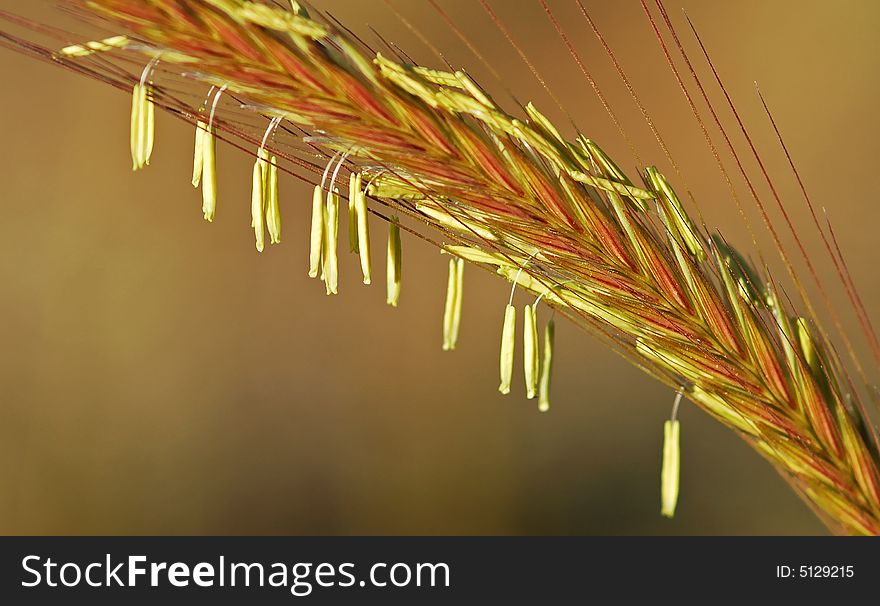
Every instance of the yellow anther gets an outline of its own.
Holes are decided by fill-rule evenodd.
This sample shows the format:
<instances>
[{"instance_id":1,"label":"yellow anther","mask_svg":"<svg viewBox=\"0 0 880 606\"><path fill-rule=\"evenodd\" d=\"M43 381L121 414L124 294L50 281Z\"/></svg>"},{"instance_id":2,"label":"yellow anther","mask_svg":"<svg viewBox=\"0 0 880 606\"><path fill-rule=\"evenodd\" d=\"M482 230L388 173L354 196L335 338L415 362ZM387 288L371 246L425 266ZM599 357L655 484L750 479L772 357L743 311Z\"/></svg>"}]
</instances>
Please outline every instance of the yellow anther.
<instances>
[{"instance_id":1,"label":"yellow anther","mask_svg":"<svg viewBox=\"0 0 880 606\"><path fill-rule=\"evenodd\" d=\"M317 277L322 264L323 233L324 229L324 209L322 191L320 185L315 185L313 192L310 243L310 262L308 275L313 278Z\"/></svg>"},{"instance_id":2,"label":"yellow anther","mask_svg":"<svg viewBox=\"0 0 880 606\"><path fill-rule=\"evenodd\" d=\"M153 146L154 132L154 105L152 99L152 86L139 82L133 86L132 97L130 144L133 163L133 170L140 170L149 164Z\"/></svg>"},{"instance_id":3,"label":"yellow anther","mask_svg":"<svg viewBox=\"0 0 880 606\"><path fill-rule=\"evenodd\" d=\"M399 225L396 218L391 221L389 228L387 252L386 274L387 280L387 289L386 300L387 304L395 307L398 305L401 289L402 261L402 252Z\"/></svg>"},{"instance_id":4,"label":"yellow anther","mask_svg":"<svg viewBox=\"0 0 880 606\"><path fill-rule=\"evenodd\" d=\"M258 157L254 164L252 175L251 218L251 225L255 233L255 244L258 252L262 252L264 248L265 238L265 223L264 218L268 169L266 159L268 154L263 147L258 151Z\"/></svg>"},{"instance_id":5,"label":"yellow anther","mask_svg":"<svg viewBox=\"0 0 880 606\"><path fill-rule=\"evenodd\" d=\"M351 173L349 181L348 204L348 224L349 248L351 253L355 253L359 252L358 239L357 198L360 187L360 173Z\"/></svg>"},{"instance_id":6,"label":"yellow anther","mask_svg":"<svg viewBox=\"0 0 880 606\"><path fill-rule=\"evenodd\" d=\"M271 244L278 244L281 240L281 223L278 188L278 175L277 158L273 155L270 160L268 168L268 181L266 207L266 223L270 238Z\"/></svg>"},{"instance_id":7,"label":"yellow anther","mask_svg":"<svg viewBox=\"0 0 880 606\"><path fill-rule=\"evenodd\" d=\"M215 156L216 146L213 128L209 126L206 131L202 131L202 166L201 177L202 199L202 209L205 220L212 222L215 215L217 197L216 190L216 165Z\"/></svg>"},{"instance_id":8,"label":"yellow anther","mask_svg":"<svg viewBox=\"0 0 880 606\"><path fill-rule=\"evenodd\" d=\"M502 332L500 356L500 374L501 382L499 388L500 393L507 394L510 392L515 348L515 322L516 316L515 307L511 304L507 304L505 311Z\"/></svg>"},{"instance_id":9,"label":"yellow anther","mask_svg":"<svg viewBox=\"0 0 880 606\"><path fill-rule=\"evenodd\" d=\"M526 305L524 309L523 324L524 333L523 338L524 364L524 374L527 398L532 399L535 397L537 388L539 368L539 362L538 341L536 319L536 309L530 305Z\"/></svg>"},{"instance_id":10,"label":"yellow anther","mask_svg":"<svg viewBox=\"0 0 880 606\"><path fill-rule=\"evenodd\" d=\"M538 398L539 396L538 409L541 412L547 412L550 407L550 383L552 375L552 366L555 335L555 326L552 317L546 325L544 333L543 350L543 354L541 362L541 374L539 383Z\"/></svg>"},{"instance_id":11,"label":"yellow anther","mask_svg":"<svg viewBox=\"0 0 880 606\"><path fill-rule=\"evenodd\" d=\"M460 326L464 259L454 258L449 260L449 271L443 321L443 351L454 350L457 343Z\"/></svg>"},{"instance_id":12,"label":"yellow anther","mask_svg":"<svg viewBox=\"0 0 880 606\"><path fill-rule=\"evenodd\" d=\"M202 120L198 120L195 132L193 162L192 184L195 188L199 187L202 177L204 158L204 138L206 125Z\"/></svg>"},{"instance_id":13,"label":"yellow anther","mask_svg":"<svg viewBox=\"0 0 880 606\"><path fill-rule=\"evenodd\" d=\"M130 126L130 145L132 161L132 170L138 170L141 165L140 161L141 139L141 108L142 110L141 98L142 84L136 83L133 88L132 93L131 119Z\"/></svg>"},{"instance_id":14,"label":"yellow anther","mask_svg":"<svg viewBox=\"0 0 880 606\"><path fill-rule=\"evenodd\" d=\"M324 278L327 295L333 295L338 294L338 220L339 200L338 189L328 193L325 212L324 245L324 257L323 264Z\"/></svg>"},{"instance_id":15,"label":"yellow anther","mask_svg":"<svg viewBox=\"0 0 880 606\"><path fill-rule=\"evenodd\" d=\"M671 418L664 423L664 434L663 455L661 473L661 514L666 517L673 518L676 507L679 493L680 477L680 425L677 419L677 411L683 394L680 390L676 397Z\"/></svg>"},{"instance_id":16,"label":"yellow anther","mask_svg":"<svg viewBox=\"0 0 880 606\"><path fill-rule=\"evenodd\" d=\"M153 94L152 85L146 84L143 88L142 96L144 129L142 157L142 166L149 166L154 143L155 127L155 105L152 100Z\"/></svg>"},{"instance_id":17,"label":"yellow anther","mask_svg":"<svg viewBox=\"0 0 880 606\"><path fill-rule=\"evenodd\" d=\"M363 284L371 284L371 267L370 244L368 214L365 193L359 188L356 195L356 211L358 234L358 244L360 260L363 277Z\"/></svg>"}]
</instances>

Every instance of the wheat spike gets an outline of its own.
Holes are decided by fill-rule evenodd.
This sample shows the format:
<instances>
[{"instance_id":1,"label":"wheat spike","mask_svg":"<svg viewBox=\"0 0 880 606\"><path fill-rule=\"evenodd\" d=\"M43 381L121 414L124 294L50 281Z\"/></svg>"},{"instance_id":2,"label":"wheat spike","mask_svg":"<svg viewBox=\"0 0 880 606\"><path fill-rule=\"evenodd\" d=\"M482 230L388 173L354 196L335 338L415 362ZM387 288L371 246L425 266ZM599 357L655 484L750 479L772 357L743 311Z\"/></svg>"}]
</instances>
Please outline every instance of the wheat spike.
<instances>
[{"instance_id":1,"label":"wheat spike","mask_svg":"<svg viewBox=\"0 0 880 606\"><path fill-rule=\"evenodd\" d=\"M793 306L781 304L776 286L749 266L729 245L699 230L669 180L653 167L646 168L639 187L592 141L581 136L571 143L531 104L522 120L503 111L466 76L403 65L381 54L370 56L344 33L301 12L244 0L92 0L79 3L163 52L163 63L189 73L194 62L210 84L225 83L230 91L256 106L269 107L311 133L321 133L319 143L332 152L348 154L371 180L366 193L408 216L416 216L470 253L470 257L532 293L544 293L548 304L609 341L637 364L742 435L778 469L835 530L856 534L880 534L880 480L870 421L861 414L831 346L821 333L811 334ZM399 223L394 219L389 233L388 302L395 305L399 294ZM514 346L507 344L509 320L515 313L510 305L505 313L501 392L508 388ZM317 275L315 227L313 214L310 275ZM648 215L655 211L661 220L657 226ZM677 440L677 425L668 431Z\"/></svg>"}]
</instances>

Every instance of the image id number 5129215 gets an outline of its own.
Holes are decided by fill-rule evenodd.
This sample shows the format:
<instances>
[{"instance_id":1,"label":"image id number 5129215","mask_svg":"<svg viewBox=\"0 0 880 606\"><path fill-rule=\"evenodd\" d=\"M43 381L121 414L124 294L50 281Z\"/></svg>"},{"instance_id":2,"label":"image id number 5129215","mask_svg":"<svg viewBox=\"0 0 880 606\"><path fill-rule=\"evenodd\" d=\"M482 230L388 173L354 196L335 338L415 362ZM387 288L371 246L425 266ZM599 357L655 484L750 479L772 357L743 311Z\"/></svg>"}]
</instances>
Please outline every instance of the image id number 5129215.
<instances>
[{"instance_id":1,"label":"image id number 5129215","mask_svg":"<svg viewBox=\"0 0 880 606\"><path fill-rule=\"evenodd\" d=\"M793 566L785 565L777 565L776 570L776 578L854 578L855 574L855 569L853 565L797 565Z\"/></svg>"}]
</instances>

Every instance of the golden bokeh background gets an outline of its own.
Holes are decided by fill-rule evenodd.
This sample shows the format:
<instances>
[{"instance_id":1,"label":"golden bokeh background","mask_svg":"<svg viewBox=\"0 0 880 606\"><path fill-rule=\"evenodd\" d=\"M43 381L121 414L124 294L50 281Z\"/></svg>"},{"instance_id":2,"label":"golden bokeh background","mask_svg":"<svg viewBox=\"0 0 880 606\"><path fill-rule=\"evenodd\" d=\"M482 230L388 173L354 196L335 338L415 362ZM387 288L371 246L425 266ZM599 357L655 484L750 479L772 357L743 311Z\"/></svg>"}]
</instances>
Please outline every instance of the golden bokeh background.
<instances>
[{"instance_id":1,"label":"golden bokeh background","mask_svg":"<svg viewBox=\"0 0 880 606\"><path fill-rule=\"evenodd\" d=\"M823 533L824 529L770 466L738 439L689 403L682 409L682 495L675 520L659 517L659 471L663 423L674 395L567 322L558 324L553 411L540 416L518 383L506 399L497 393L497 351L501 319L509 285L475 269L466 272L462 339L453 355L439 350L446 260L424 243L405 238L403 295L398 310L385 306L383 284L363 287L354 257L341 258L341 296L329 298L306 274L309 194L305 185L282 177L283 244L257 255L248 225L251 160L236 149L219 147L219 210L213 226L201 220L199 194L189 186L192 128L160 114L152 167L134 175L128 152L129 98L115 90L3 49L0 103L2 221L0 234L0 533L545 534L752 534ZM685 7L700 30L869 369L876 376L862 339L754 92L755 79L769 100L816 203L827 208L869 311L876 317L880 292L876 266L876 162L880 154L880 72L876 50L880 2L666 0L694 59L700 59L678 8ZM586 1L681 167L680 189L692 189L707 223L756 257L726 188L637 2ZM504 79L499 84L422 0L395 0L395 5L455 66L464 66L510 109L504 89L535 103L562 126L567 122L474 0L440 1ZM580 127L632 171L629 152L536 2L492 0L494 6ZM552 5L644 157L674 174L573 2L553 0ZM371 42L370 25L425 64L437 65L437 58L378 0L313 0ZM45 5L0 0L2 10L50 16ZM736 128L714 85L709 88L731 133ZM764 255L782 279L769 239L762 239Z\"/></svg>"}]
</instances>

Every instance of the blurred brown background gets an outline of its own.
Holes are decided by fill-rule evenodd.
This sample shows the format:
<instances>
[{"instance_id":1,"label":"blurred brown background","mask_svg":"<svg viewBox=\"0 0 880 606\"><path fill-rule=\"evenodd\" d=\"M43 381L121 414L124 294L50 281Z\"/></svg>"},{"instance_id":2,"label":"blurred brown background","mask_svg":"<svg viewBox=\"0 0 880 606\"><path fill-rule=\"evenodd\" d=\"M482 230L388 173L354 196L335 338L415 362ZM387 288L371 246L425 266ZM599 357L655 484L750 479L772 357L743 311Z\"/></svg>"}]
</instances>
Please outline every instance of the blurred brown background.
<instances>
[{"instance_id":1,"label":"blurred brown background","mask_svg":"<svg viewBox=\"0 0 880 606\"><path fill-rule=\"evenodd\" d=\"M690 403L683 410L683 479L678 515L672 522L659 517L659 474L662 428L674 395L570 325L559 325L553 411L540 416L517 387L507 399L497 393L497 352L502 310L509 286L481 271L467 271L462 338L457 353L439 351L446 260L421 242L405 240L403 293L399 310L385 306L383 284L360 286L356 259L342 258L341 296L329 299L306 274L309 195L304 185L282 179L284 243L257 255L248 224L251 161L241 152L221 146L218 215L213 226L201 220L199 193L189 186L192 128L161 114L151 168L132 174L128 148L129 98L121 92L2 50L3 81L0 90L0 193L0 533L325 533L634 534L821 533L823 528L767 463ZM876 268L876 175L880 129L876 103L880 87L875 38L880 12L877 2L667 0L683 35L682 6L698 25L838 305L846 304L753 91L759 80L817 203L827 207L869 311L876 311L880 297ZM660 129L709 223L746 248L745 230L637 1L603 2L587 2ZM582 129L630 170L634 161L535 1L492 2ZM533 100L562 126L567 122L473 0L442 1L520 100ZM645 157L673 173L572 1L553 0L553 6ZM436 66L436 58L378 1L314 0L373 43L368 23L423 62ZM507 103L501 87L422 0L395 0L401 12L447 55ZM46 6L1 0L2 9L38 15Z\"/></svg>"}]
</instances>

